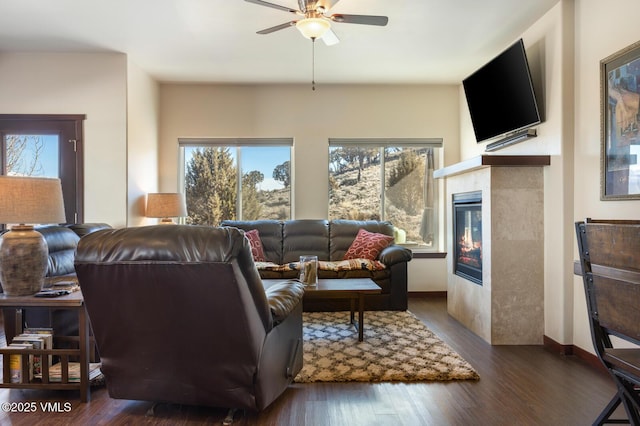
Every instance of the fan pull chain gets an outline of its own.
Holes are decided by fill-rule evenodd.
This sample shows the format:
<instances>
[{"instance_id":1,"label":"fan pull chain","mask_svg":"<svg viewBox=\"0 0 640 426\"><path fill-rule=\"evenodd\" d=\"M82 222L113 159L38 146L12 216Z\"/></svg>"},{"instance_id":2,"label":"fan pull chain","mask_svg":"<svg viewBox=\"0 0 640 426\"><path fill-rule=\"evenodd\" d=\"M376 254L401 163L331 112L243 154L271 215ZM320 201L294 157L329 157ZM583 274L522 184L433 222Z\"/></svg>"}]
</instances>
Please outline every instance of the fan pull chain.
<instances>
[{"instance_id":1,"label":"fan pull chain","mask_svg":"<svg viewBox=\"0 0 640 426\"><path fill-rule=\"evenodd\" d=\"M312 90L315 91L315 37L311 38L312 42Z\"/></svg>"}]
</instances>

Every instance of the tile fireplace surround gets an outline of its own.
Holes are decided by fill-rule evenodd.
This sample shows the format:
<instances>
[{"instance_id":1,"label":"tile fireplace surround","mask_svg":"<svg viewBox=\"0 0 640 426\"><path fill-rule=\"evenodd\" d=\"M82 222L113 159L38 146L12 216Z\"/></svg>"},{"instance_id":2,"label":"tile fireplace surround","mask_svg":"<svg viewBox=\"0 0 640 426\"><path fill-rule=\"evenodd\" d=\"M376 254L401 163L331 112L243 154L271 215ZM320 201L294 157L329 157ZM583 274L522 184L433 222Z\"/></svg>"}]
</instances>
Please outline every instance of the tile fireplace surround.
<instances>
[{"instance_id":1,"label":"tile fireplace surround","mask_svg":"<svg viewBox=\"0 0 640 426\"><path fill-rule=\"evenodd\" d=\"M452 195L478 191L482 192L482 286L453 273L453 238L448 238L447 250L449 254L447 262L448 276L447 301L449 314L492 345L513 345L542 344L544 331L544 194L543 167L550 164L550 156L526 156L484 155L435 171L434 178L446 178L447 226L450 233L453 228L452 217Z\"/></svg>"}]
</instances>

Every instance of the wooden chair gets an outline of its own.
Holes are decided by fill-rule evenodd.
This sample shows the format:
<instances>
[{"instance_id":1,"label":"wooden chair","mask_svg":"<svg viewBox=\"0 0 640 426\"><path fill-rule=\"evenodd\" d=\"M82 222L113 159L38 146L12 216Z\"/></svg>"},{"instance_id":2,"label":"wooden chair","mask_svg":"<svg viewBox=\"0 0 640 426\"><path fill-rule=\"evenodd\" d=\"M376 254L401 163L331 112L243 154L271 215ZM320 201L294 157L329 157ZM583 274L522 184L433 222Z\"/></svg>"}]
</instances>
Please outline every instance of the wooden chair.
<instances>
[{"instance_id":1,"label":"wooden chair","mask_svg":"<svg viewBox=\"0 0 640 426\"><path fill-rule=\"evenodd\" d=\"M593 424L599 425L609 423L629 423L633 425L640 425L640 348L633 346L640 345L640 221L606 220L588 220L575 224L592 338L596 354L610 373L617 387L618 391ZM610 419L614 412L622 402L625 409L628 419Z\"/></svg>"}]
</instances>

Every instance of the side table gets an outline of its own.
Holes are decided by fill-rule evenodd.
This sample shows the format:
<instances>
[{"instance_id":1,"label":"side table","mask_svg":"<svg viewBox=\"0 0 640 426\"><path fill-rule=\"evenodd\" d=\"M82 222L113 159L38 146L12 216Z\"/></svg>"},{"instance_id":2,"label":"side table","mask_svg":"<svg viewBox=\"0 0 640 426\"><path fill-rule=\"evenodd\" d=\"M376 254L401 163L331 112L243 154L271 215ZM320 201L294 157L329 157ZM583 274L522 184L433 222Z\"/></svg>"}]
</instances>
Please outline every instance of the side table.
<instances>
[{"instance_id":1,"label":"side table","mask_svg":"<svg viewBox=\"0 0 640 426\"><path fill-rule=\"evenodd\" d=\"M90 395L89 368L89 352L90 348L89 329L89 321L87 316L81 291L78 290L67 295L50 298L42 298L30 296L7 296L0 293L0 308L16 308L16 335L21 333L23 328L22 308L33 307L77 310L79 324L78 349L32 349L14 350L0 349L0 353L3 357L3 378L0 388L41 389L79 389L81 402L88 402ZM50 382L49 377L49 366L47 362L42 362L42 379L29 380L29 375L25 374L28 363L23 362L22 382L18 383L11 383L10 370L8 359L10 354L23 356L23 361L27 360L29 355L39 355L45 360L49 355L58 356L63 360L61 378L60 382ZM80 382L69 382L68 359L72 356L79 356L80 374Z\"/></svg>"}]
</instances>

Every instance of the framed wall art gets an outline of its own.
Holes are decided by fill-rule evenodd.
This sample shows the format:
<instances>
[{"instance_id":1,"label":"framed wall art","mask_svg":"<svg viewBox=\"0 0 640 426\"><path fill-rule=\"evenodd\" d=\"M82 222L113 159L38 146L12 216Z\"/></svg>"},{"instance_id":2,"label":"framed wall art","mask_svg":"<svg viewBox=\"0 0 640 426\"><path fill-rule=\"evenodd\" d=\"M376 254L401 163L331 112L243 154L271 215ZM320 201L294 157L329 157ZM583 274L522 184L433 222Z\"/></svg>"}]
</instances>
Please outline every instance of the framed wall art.
<instances>
[{"instance_id":1,"label":"framed wall art","mask_svg":"<svg viewBox=\"0 0 640 426\"><path fill-rule=\"evenodd\" d=\"M640 41L631 45L600 61L601 86L601 200L611 200L640 199L640 89Z\"/></svg>"}]
</instances>

